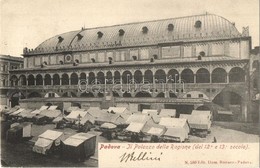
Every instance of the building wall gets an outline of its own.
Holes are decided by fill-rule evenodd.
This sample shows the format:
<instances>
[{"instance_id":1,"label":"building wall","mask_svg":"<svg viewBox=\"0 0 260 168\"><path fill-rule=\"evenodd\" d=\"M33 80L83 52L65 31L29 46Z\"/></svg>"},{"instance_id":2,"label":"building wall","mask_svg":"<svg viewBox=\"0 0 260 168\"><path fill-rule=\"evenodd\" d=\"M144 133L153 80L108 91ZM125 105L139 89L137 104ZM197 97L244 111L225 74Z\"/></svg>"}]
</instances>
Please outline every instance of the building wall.
<instances>
[{"instance_id":1,"label":"building wall","mask_svg":"<svg viewBox=\"0 0 260 168\"><path fill-rule=\"evenodd\" d=\"M235 58L248 59L249 57L249 40L231 40L227 41L220 40L213 42L197 42L181 45L170 45L163 47L157 47L153 46L149 47L143 47L124 49L104 50L76 52L73 52L71 61L66 61L65 58L68 54L61 54L39 55L31 56L24 59L25 68L39 67L45 62L49 65L59 65L61 60L64 64L68 63L72 63L76 60L83 64L92 63L93 58L97 63L108 62L108 57L112 58L114 63L115 62L133 61L133 56L137 56L137 60L148 60L156 54L159 59L182 58L193 57L195 58L199 56L201 52L205 52L205 57L216 56L230 56Z\"/></svg>"}]
</instances>

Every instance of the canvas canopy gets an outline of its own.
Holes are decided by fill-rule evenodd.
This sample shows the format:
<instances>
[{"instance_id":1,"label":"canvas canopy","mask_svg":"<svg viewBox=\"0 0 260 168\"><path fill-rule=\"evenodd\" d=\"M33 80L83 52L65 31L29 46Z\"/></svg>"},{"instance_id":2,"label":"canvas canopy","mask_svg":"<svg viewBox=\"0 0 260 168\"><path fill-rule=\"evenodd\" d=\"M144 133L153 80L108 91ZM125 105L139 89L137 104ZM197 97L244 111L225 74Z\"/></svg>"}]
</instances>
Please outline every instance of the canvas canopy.
<instances>
[{"instance_id":1,"label":"canvas canopy","mask_svg":"<svg viewBox=\"0 0 260 168\"><path fill-rule=\"evenodd\" d=\"M85 158L90 156L94 154L95 153L96 143L96 136L92 134L88 133L78 133L76 134L71 136L65 140L63 141L62 150L62 154L63 158L75 160L79 161L81 160L85 160Z\"/></svg>"},{"instance_id":2,"label":"canvas canopy","mask_svg":"<svg viewBox=\"0 0 260 168\"><path fill-rule=\"evenodd\" d=\"M154 130L152 131L158 130L156 131L161 130L165 132L166 131L166 127L155 123L149 122L145 124L142 130L142 132L150 134L148 133L152 127Z\"/></svg>"},{"instance_id":3,"label":"canvas canopy","mask_svg":"<svg viewBox=\"0 0 260 168\"><path fill-rule=\"evenodd\" d=\"M126 107L109 107L109 109L107 110L109 113L113 113L112 112L121 114L127 112L128 111Z\"/></svg>"},{"instance_id":4,"label":"canvas canopy","mask_svg":"<svg viewBox=\"0 0 260 168\"><path fill-rule=\"evenodd\" d=\"M38 136L38 139L35 144L33 148L33 151L39 153L43 154L47 154L47 152L53 145L53 143L55 147L60 145L61 140L65 139L64 138L64 136L63 132L56 131L52 130L46 130L46 131Z\"/></svg>"},{"instance_id":5,"label":"canvas canopy","mask_svg":"<svg viewBox=\"0 0 260 168\"><path fill-rule=\"evenodd\" d=\"M103 115L107 113L107 110L102 110L98 109L100 110L87 110L87 112L96 118L102 117Z\"/></svg>"},{"instance_id":6,"label":"canvas canopy","mask_svg":"<svg viewBox=\"0 0 260 168\"><path fill-rule=\"evenodd\" d=\"M49 107L48 110L56 110L58 106L53 105Z\"/></svg>"},{"instance_id":7,"label":"canvas canopy","mask_svg":"<svg viewBox=\"0 0 260 168\"><path fill-rule=\"evenodd\" d=\"M51 122L56 123L57 123L61 121L67 121L63 116L59 116L57 117Z\"/></svg>"},{"instance_id":8,"label":"canvas canopy","mask_svg":"<svg viewBox=\"0 0 260 168\"><path fill-rule=\"evenodd\" d=\"M9 114L12 116L18 115L20 113L26 109L23 108L22 108L18 109L19 110L12 112L14 113Z\"/></svg>"},{"instance_id":9,"label":"canvas canopy","mask_svg":"<svg viewBox=\"0 0 260 168\"><path fill-rule=\"evenodd\" d=\"M115 124L111 123L105 123L100 126L102 128L109 129L113 129L117 127Z\"/></svg>"},{"instance_id":10,"label":"canvas canopy","mask_svg":"<svg viewBox=\"0 0 260 168\"><path fill-rule=\"evenodd\" d=\"M41 110L37 109L31 112L33 114L40 114Z\"/></svg>"},{"instance_id":11,"label":"canvas canopy","mask_svg":"<svg viewBox=\"0 0 260 168\"><path fill-rule=\"evenodd\" d=\"M126 124L130 124L132 122L142 123L146 123L147 121L152 119L151 116L149 116L141 114L133 114L130 116L129 117L126 121Z\"/></svg>"},{"instance_id":12,"label":"canvas canopy","mask_svg":"<svg viewBox=\"0 0 260 168\"><path fill-rule=\"evenodd\" d=\"M80 108L76 106L72 106L70 107L65 111L69 112L76 111L80 109ZM84 110L84 109L83 108L83 110Z\"/></svg>"},{"instance_id":13,"label":"canvas canopy","mask_svg":"<svg viewBox=\"0 0 260 168\"><path fill-rule=\"evenodd\" d=\"M160 136L164 134L162 133L164 133L166 129L154 127L151 127L147 133L153 135Z\"/></svg>"},{"instance_id":14,"label":"canvas canopy","mask_svg":"<svg viewBox=\"0 0 260 168\"><path fill-rule=\"evenodd\" d=\"M4 114L10 114L16 111L21 107L19 106L15 106L13 107L9 110L7 110L9 111Z\"/></svg>"},{"instance_id":15,"label":"canvas canopy","mask_svg":"<svg viewBox=\"0 0 260 168\"><path fill-rule=\"evenodd\" d=\"M49 106L41 106L40 110L39 108L40 111L45 110L49 108Z\"/></svg>"},{"instance_id":16,"label":"canvas canopy","mask_svg":"<svg viewBox=\"0 0 260 168\"><path fill-rule=\"evenodd\" d=\"M199 129L206 129L206 130L210 129L211 125L211 121L207 118L209 117L205 115L194 115L184 114L180 114L180 118L184 118L188 120L188 121L190 128Z\"/></svg>"},{"instance_id":17,"label":"canvas canopy","mask_svg":"<svg viewBox=\"0 0 260 168\"><path fill-rule=\"evenodd\" d=\"M192 115L206 115L208 118L210 120L212 116L211 111L208 111L204 110L206 111L200 110L193 110L191 114Z\"/></svg>"},{"instance_id":18,"label":"canvas canopy","mask_svg":"<svg viewBox=\"0 0 260 168\"><path fill-rule=\"evenodd\" d=\"M86 115L80 119L80 124L84 125L87 121L88 121L93 124L94 124L95 120L95 119L92 115L87 112L86 113L85 111ZM78 124L78 121L76 121L76 124Z\"/></svg>"},{"instance_id":19,"label":"canvas canopy","mask_svg":"<svg viewBox=\"0 0 260 168\"><path fill-rule=\"evenodd\" d=\"M145 124L146 123L143 123L131 122L127 128L126 129L127 131L136 133L140 133L143 128Z\"/></svg>"},{"instance_id":20,"label":"canvas canopy","mask_svg":"<svg viewBox=\"0 0 260 168\"><path fill-rule=\"evenodd\" d=\"M186 138L188 138L188 136L184 128L168 128L166 132L164 134L164 138L168 139L166 138L168 137L173 138L171 139L175 141L179 141L181 142L185 141Z\"/></svg>"},{"instance_id":21,"label":"canvas canopy","mask_svg":"<svg viewBox=\"0 0 260 168\"><path fill-rule=\"evenodd\" d=\"M78 133L76 134L71 136L62 142L64 143L64 144L73 146L77 146L87 140L92 138L96 136L97 135L95 135L88 133Z\"/></svg>"},{"instance_id":22,"label":"canvas canopy","mask_svg":"<svg viewBox=\"0 0 260 168\"><path fill-rule=\"evenodd\" d=\"M18 116L25 117L28 115L30 115L30 113L34 110L30 109L27 109L18 114Z\"/></svg>"},{"instance_id":23,"label":"canvas canopy","mask_svg":"<svg viewBox=\"0 0 260 168\"><path fill-rule=\"evenodd\" d=\"M176 109L161 109L161 111L159 115L162 117L176 117Z\"/></svg>"},{"instance_id":24,"label":"canvas canopy","mask_svg":"<svg viewBox=\"0 0 260 168\"><path fill-rule=\"evenodd\" d=\"M168 128L174 128L172 127L179 128L184 128L186 131L188 135L189 131L189 126L187 120L188 119L182 118L170 118L164 117L160 120L159 124L167 127Z\"/></svg>"},{"instance_id":25,"label":"canvas canopy","mask_svg":"<svg viewBox=\"0 0 260 168\"><path fill-rule=\"evenodd\" d=\"M158 110L152 109L143 109L142 112L142 114L151 115L151 116L156 115L158 115Z\"/></svg>"},{"instance_id":26,"label":"canvas canopy","mask_svg":"<svg viewBox=\"0 0 260 168\"><path fill-rule=\"evenodd\" d=\"M78 120L78 118L80 115L81 119L84 118L87 113L86 111L72 111L67 117L66 115L66 119L71 120Z\"/></svg>"},{"instance_id":27,"label":"canvas canopy","mask_svg":"<svg viewBox=\"0 0 260 168\"><path fill-rule=\"evenodd\" d=\"M62 115L61 111L59 110L44 110L40 112L40 115L47 116L45 117L51 118L55 118Z\"/></svg>"},{"instance_id":28,"label":"canvas canopy","mask_svg":"<svg viewBox=\"0 0 260 168\"><path fill-rule=\"evenodd\" d=\"M38 139L35 144L33 148L33 151L37 153L46 154L47 154L46 151L50 149L53 143L53 140L42 138L38 138Z\"/></svg>"},{"instance_id":29,"label":"canvas canopy","mask_svg":"<svg viewBox=\"0 0 260 168\"><path fill-rule=\"evenodd\" d=\"M106 113L102 113L102 115L96 118L95 121L96 121L101 124L106 123L104 122L112 123L116 125L120 125L125 124L125 120L122 116L118 114Z\"/></svg>"}]
</instances>

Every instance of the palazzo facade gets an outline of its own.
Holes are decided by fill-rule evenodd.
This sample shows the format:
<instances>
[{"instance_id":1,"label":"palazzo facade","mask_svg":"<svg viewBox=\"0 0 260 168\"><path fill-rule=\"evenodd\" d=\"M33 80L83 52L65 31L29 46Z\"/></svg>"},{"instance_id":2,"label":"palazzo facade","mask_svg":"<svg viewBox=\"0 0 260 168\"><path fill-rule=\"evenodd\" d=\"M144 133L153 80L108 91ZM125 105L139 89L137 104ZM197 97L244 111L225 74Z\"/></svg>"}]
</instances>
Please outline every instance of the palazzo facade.
<instances>
[{"instance_id":1,"label":"palazzo facade","mask_svg":"<svg viewBox=\"0 0 260 168\"><path fill-rule=\"evenodd\" d=\"M139 111L145 108L175 108L178 113L190 113L192 109L211 109L216 117L219 111L232 111L234 121L252 121L255 115L251 105L252 96L250 91L252 74L255 70L252 68L253 64L250 60L251 40L247 26L240 33L233 23L222 17L212 14L199 15L168 19L93 28L84 28L58 35L46 40L34 49L24 48L23 54L24 58L24 68L12 70L10 80L12 89L9 93L10 97L17 92L21 93L20 105L30 108L38 107L45 104L56 104L65 109L72 105L77 105L82 107L97 106L104 108L111 106L126 106L132 111Z\"/></svg>"}]
</instances>

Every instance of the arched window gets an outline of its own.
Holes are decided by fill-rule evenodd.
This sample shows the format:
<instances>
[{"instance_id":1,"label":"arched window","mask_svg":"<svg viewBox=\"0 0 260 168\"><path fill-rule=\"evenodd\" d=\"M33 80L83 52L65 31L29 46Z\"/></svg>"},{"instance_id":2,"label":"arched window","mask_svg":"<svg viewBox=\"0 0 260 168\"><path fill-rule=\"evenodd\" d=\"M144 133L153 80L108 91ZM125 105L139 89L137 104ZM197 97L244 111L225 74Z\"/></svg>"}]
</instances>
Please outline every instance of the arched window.
<instances>
[{"instance_id":1,"label":"arched window","mask_svg":"<svg viewBox=\"0 0 260 168\"><path fill-rule=\"evenodd\" d=\"M70 78L71 82L71 85L77 85L78 83L78 75L76 73L72 73L71 76L71 80Z\"/></svg>"},{"instance_id":2,"label":"arched window","mask_svg":"<svg viewBox=\"0 0 260 168\"><path fill-rule=\"evenodd\" d=\"M69 85L69 78L68 74L63 74L62 77L62 85Z\"/></svg>"},{"instance_id":3,"label":"arched window","mask_svg":"<svg viewBox=\"0 0 260 168\"><path fill-rule=\"evenodd\" d=\"M166 74L164 70L160 69L156 71L155 74L156 83L165 83L166 81Z\"/></svg>"},{"instance_id":4,"label":"arched window","mask_svg":"<svg viewBox=\"0 0 260 168\"><path fill-rule=\"evenodd\" d=\"M107 83L106 81L107 84L112 84L113 82L112 72L108 71L106 74Z\"/></svg>"},{"instance_id":5,"label":"arched window","mask_svg":"<svg viewBox=\"0 0 260 168\"><path fill-rule=\"evenodd\" d=\"M142 29L142 31L145 35L148 31L148 29L145 25Z\"/></svg>"},{"instance_id":6,"label":"arched window","mask_svg":"<svg viewBox=\"0 0 260 168\"><path fill-rule=\"evenodd\" d=\"M167 81L171 83L178 82L179 78L179 73L176 69L171 69L168 73L168 75L169 81Z\"/></svg>"},{"instance_id":7,"label":"arched window","mask_svg":"<svg viewBox=\"0 0 260 168\"><path fill-rule=\"evenodd\" d=\"M189 69L184 69L186 70L183 70L181 74L181 78L184 82L185 83L194 83L194 76L193 71Z\"/></svg>"},{"instance_id":8,"label":"arched window","mask_svg":"<svg viewBox=\"0 0 260 168\"><path fill-rule=\"evenodd\" d=\"M22 86L26 85L26 77L23 75L21 75L20 78L21 84Z\"/></svg>"},{"instance_id":9,"label":"arched window","mask_svg":"<svg viewBox=\"0 0 260 168\"><path fill-rule=\"evenodd\" d=\"M97 80L99 84L104 84L105 79L104 74L103 72L98 72L97 75Z\"/></svg>"},{"instance_id":10,"label":"arched window","mask_svg":"<svg viewBox=\"0 0 260 168\"><path fill-rule=\"evenodd\" d=\"M229 73L229 82L233 83L234 82L244 82L245 80L245 72L242 68L236 67L235 67L231 69Z\"/></svg>"},{"instance_id":11,"label":"arched window","mask_svg":"<svg viewBox=\"0 0 260 168\"><path fill-rule=\"evenodd\" d=\"M39 73L36 77L36 85L43 85L43 79L41 75Z\"/></svg>"},{"instance_id":12,"label":"arched window","mask_svg":"<svg viewBox=\"0 0 260 168\"><path fill-rule=\"evenodd\" d=\"M226 82L227 78L227 74L225 70L221 68L217 68L213 70L212 75L212 83L226 83L227 81Z\"/></svg>"},{"instance_id":13,"label":"arched window","mask_svg":"<svg viewBox=\"0 0 260 168\"><path fill-rule=\"evenodd\" d=\"M89 84L94 84L95 82L95 74L92 72L90 72L88 78Z\"/></svg>"},{"instance_id":14,"label":"arched window","mask_svg":"<svg viewBox=\"0 0 260 168\"><path fill-rule=\"evenodd\" d=\"M58 74L54 74L53 77L53 85L60 85L60 78Z\"/></svg>"},{"instance_id":15,"label":"arched window","mask_svg":"<svg viewBox=\"0 0 260 168\"><path fill-rule=\"evenodd\" d=\"M44 78L44 84L47 85L51 85L51 76L48 74L46 74Z\"/></svg>"},{"instance_id":16,"label":"arched window","mask_svg":"<svg viewBox=\"0 0 260 168\"><path fill-rule=\"evenodd\" d=\"M130 71L124 71L122 75L123 84L125 84L130 83L132 79L132 75Z\"/></svg>"},{"instance_id":17,"label":"arched window","mask_svg":"<svg viewBox=\"0 0 260 168\"><path fill-rule=\"evenodd\" d=\"M153 83L153 74L151 70L146 70L144 74L144 77L145 83Z\"/></svg>"},{"instance_id":18,"label":"arched window","mask_svg":"<svg viewBox=\"0 0 260 168\"><path fill-rule=\"evenodd\" d=\"M120 83L121 77L120 72L116 71L114 73L114 83Z\"/></svg>"},{"instance_id":19,"label":"arched window","mask_svg":"<svg viewBox=\"0 0 260 168\"><path fill-rule=\"evenodd\" d=\"M35 79L33 75L29 75L28 78L28 85L30 86L35 84Z\"/></svg>"},{"instance_id":20,"label":"arched window","mask_svg":"<svg viewBox=\"0 0 260 168\"><path fill-rule=\"evenodd\" d=\"M134 78L135 82L140 83L142 82L143 78L142 72L140 70L136 70L134 74Z\"/></svg>"},{"instance_id":21,"label":"arched window","mask_svg":"<svg viewBox=\"0 0 260 168\"><path fill-rule=\"evenodd\" d=\"M210 74L208 70L204 68L202 68L198 70L196 74L196 83L210 83Z\"/></svg>"},{"instance_id":22,"label":"arched window","mask_svg":"<svg viewBox=\"0 0 260 168\"><path fill-rule=\"evenodd\" d=\"M86 80L86 73L81 73L80 76L80 80Z\"/></svg>"}]
</instances>

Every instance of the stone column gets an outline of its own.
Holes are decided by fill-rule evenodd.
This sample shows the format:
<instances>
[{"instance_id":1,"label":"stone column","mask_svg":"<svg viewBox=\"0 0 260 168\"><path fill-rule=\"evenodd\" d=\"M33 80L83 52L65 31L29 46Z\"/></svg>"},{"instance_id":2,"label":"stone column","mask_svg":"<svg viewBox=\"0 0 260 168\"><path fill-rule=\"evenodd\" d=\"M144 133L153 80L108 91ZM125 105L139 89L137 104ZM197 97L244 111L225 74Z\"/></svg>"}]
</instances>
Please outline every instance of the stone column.
<instances>
[{"instance_id":1,"label":"stone column","mask_svg":"<svg viewBox=\"0 0 260 168\"><path fill-rule=\"evenodd\" d=\"M69 82L69 85L71 85L71 78L68 78Z\"/></svg>"}]
</instances>

